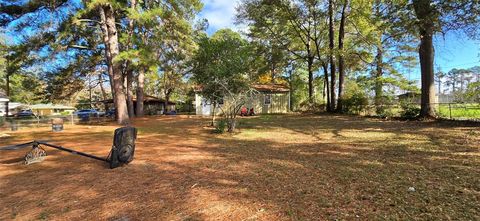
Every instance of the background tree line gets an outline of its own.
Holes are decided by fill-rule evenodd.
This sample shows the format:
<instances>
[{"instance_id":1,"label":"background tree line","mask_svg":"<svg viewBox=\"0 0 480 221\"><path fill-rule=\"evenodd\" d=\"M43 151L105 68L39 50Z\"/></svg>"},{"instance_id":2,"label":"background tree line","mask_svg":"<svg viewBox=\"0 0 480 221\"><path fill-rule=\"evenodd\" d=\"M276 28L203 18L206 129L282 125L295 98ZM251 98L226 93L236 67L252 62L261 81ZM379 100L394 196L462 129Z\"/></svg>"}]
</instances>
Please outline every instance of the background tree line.
<instances>
[{"instance_id":1,"label":"background tree line","mask_svg":"<svg viewBox=\"0 0 480 221\"><path fill-rule=\"evenodd\" d=\"M212 75L227 79L242 79L246 81L221 81L232 89L237 84L257 82L290 84L292 109L311 108L325 103L325 110L332 112L345 112L354 104L365 104L370 96L377 107L390 102L400 90L421 92L421 117L434 117L435 78L444 74L434 75L434 36L451 31L458 31L470 38L478 37L480 13L480 3L476 1L405 0L275 0L242 0L237 9L236 22L247 26L242 36L222 30L210 37L205 32L209 22L196 19L202 7L200 0L164 0L160 1L144 0L89 0L23 1L9 0L1 3L0 21L3 31L2 36L0 68L2 77L0 84L13 100L31 103L44 101L57 102L84 100L91 103L93 99L114 99L117 123L127 123L131 117L143 115L143 102L138 102L133 107L133 98L143 101L145 94L163 97L167 102L173 98L187 102L191 97L193 84L205 83L203 75ZM406 79L406 72L420 63L421 87L417 89L416 82ZM478 82L478 77L466 85L455 79L453 89L468 90L470 84ZM244 69L235 69L229 60L233 57L241 59ZM232 39L246 45L244 50L231 49ZM208 53L225 53L215 60ZM214 43L209 42L209 38L226 41ZM455 77L461 76L457 70ZM231 65L218 67L218 64Z\"/></svg>"}]
</instances>

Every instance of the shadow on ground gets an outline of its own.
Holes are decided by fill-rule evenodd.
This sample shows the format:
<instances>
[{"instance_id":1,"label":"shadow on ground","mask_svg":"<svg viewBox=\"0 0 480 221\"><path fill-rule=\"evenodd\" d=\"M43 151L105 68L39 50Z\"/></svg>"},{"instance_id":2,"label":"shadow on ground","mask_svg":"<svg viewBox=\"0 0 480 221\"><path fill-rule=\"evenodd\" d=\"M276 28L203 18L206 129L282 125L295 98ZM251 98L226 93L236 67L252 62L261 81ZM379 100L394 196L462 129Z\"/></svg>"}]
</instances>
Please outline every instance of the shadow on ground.
<instances>
[{"instance_id":1,"label":"shadow on ground","mask_svg":"<svg viewBox=\"0 0 480 221\"><path fill-rule=\"evenodd\" d=\"M240 119L240 132L236 134L213 135L207 127L208 119L180 117L142 118L133 123L140 129L135 160L128 166L111 170L102 162L49 149L46 161L28 166L13 163L26 151L13 151L0 155L0 205L0 220L14 219L123 220L313 220L358 219L366 220L391 219L466 219L474 220L479 218L480 180L479 127L435 123L384 121L357 117L329 115L268 115L254 118ZM38 136L49 136L57 143L101 156L106 156L110 148L114 125L98 127L88 126L68 129L60 135L45 131L37 131L33 135L24 133L9 138L8 144Z\"/></svg>"}]
</instances>

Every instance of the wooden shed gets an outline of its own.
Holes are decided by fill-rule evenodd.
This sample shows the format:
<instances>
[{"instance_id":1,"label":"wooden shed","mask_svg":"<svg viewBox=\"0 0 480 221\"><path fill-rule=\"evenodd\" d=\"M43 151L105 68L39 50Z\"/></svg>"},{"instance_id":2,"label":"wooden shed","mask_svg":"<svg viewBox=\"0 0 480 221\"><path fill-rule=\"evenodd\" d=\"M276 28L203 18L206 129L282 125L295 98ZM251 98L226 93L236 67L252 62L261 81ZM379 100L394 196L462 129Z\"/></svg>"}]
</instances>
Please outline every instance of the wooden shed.
<instances>
[{"instance_id":1,"label":"wooden shed","mask_svg":"<svg viewBox=\"0 0 480 221\"><path fill-rule=\"evenodd\" d=\"M290 101L290 90L288 86L281 84L270 84L255 84L250 86L258 92L255 96L248 100L244 106L249 109L254 107L254 111L258 114L282 113L286 113L289 111ZM196 115L210 116L212 113L212 106L210 102L204 98L199 93L195 93L195 101ZM217 114L221 114L220 108L216 108L215 113Z\"/></svg>"}]
</instances>

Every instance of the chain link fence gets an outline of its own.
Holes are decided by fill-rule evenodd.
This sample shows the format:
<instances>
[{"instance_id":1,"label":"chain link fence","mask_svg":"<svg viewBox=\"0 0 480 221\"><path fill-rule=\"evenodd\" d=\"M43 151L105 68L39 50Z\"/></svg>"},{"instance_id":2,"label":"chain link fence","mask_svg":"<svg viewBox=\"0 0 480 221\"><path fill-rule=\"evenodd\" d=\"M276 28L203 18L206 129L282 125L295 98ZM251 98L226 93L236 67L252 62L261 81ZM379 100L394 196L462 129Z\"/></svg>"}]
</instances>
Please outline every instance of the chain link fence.
<instances>
[{"instance_id":1,"label":"chain link fence","mask_svg":"<svg viewBox=\"0 0 480 221\"><path fill-rule=\"evenodd\" d=\"M114 120L112 117L96 116L79 117L74 114L70 115L48 116L34 117L36 116L30 117L0 117L0 130L10 130L15 131L24 128L28 128L51 127L52 125L52 119L58 118L62 119L65 125L90 124L95 124L109 122Z\"/></svg>"},{"instance_id":2,"label":"chain link fence","mask_svg":"<svg viewBox=\"0 0 480 221\"><path fill-rule=\"evenodd\" d=\"M480 103L436 103L434 104L437 116L441 118L455 120L465 120L480 121ZM378 105L365 105L358 108L359 109L353 113L365 116L394 117L402 117L402 114L405 114L405 107L412 108L420 109L420 104L416 103L409 103L407 104Z\"/></svg>"}]
</instances>

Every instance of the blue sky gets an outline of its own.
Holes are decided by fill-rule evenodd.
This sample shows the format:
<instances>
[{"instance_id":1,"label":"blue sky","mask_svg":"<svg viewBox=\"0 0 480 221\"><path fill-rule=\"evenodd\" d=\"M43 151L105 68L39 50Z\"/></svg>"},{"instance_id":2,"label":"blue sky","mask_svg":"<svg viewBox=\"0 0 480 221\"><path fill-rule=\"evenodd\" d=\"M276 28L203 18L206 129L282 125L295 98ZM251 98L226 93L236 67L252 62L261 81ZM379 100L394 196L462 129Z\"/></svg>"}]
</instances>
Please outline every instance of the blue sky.
<instances>
[{"instance_id":1,"label":"blue sky","mask_svg":"<svg viewBox=\"0 0 480 221\"><path fill-rule=\"evenodd\" d=\"M446 72L454 68L469 68L475 66L480 66L480 41L475 41L471 40L459 33L447 33L446 36L437 36L434 41L435 51L435 67L437 72L439 66L442 71ZM221 28L231 28L235 30L243 29L234 25L235 7L239 4L239 0L201 0L204 4L204 8L199 17L206 18L209 22L209 27L207 31L210 34ZM413 80L419 80L419 67L406 76Z\"/></svg>"}]
</instances>

